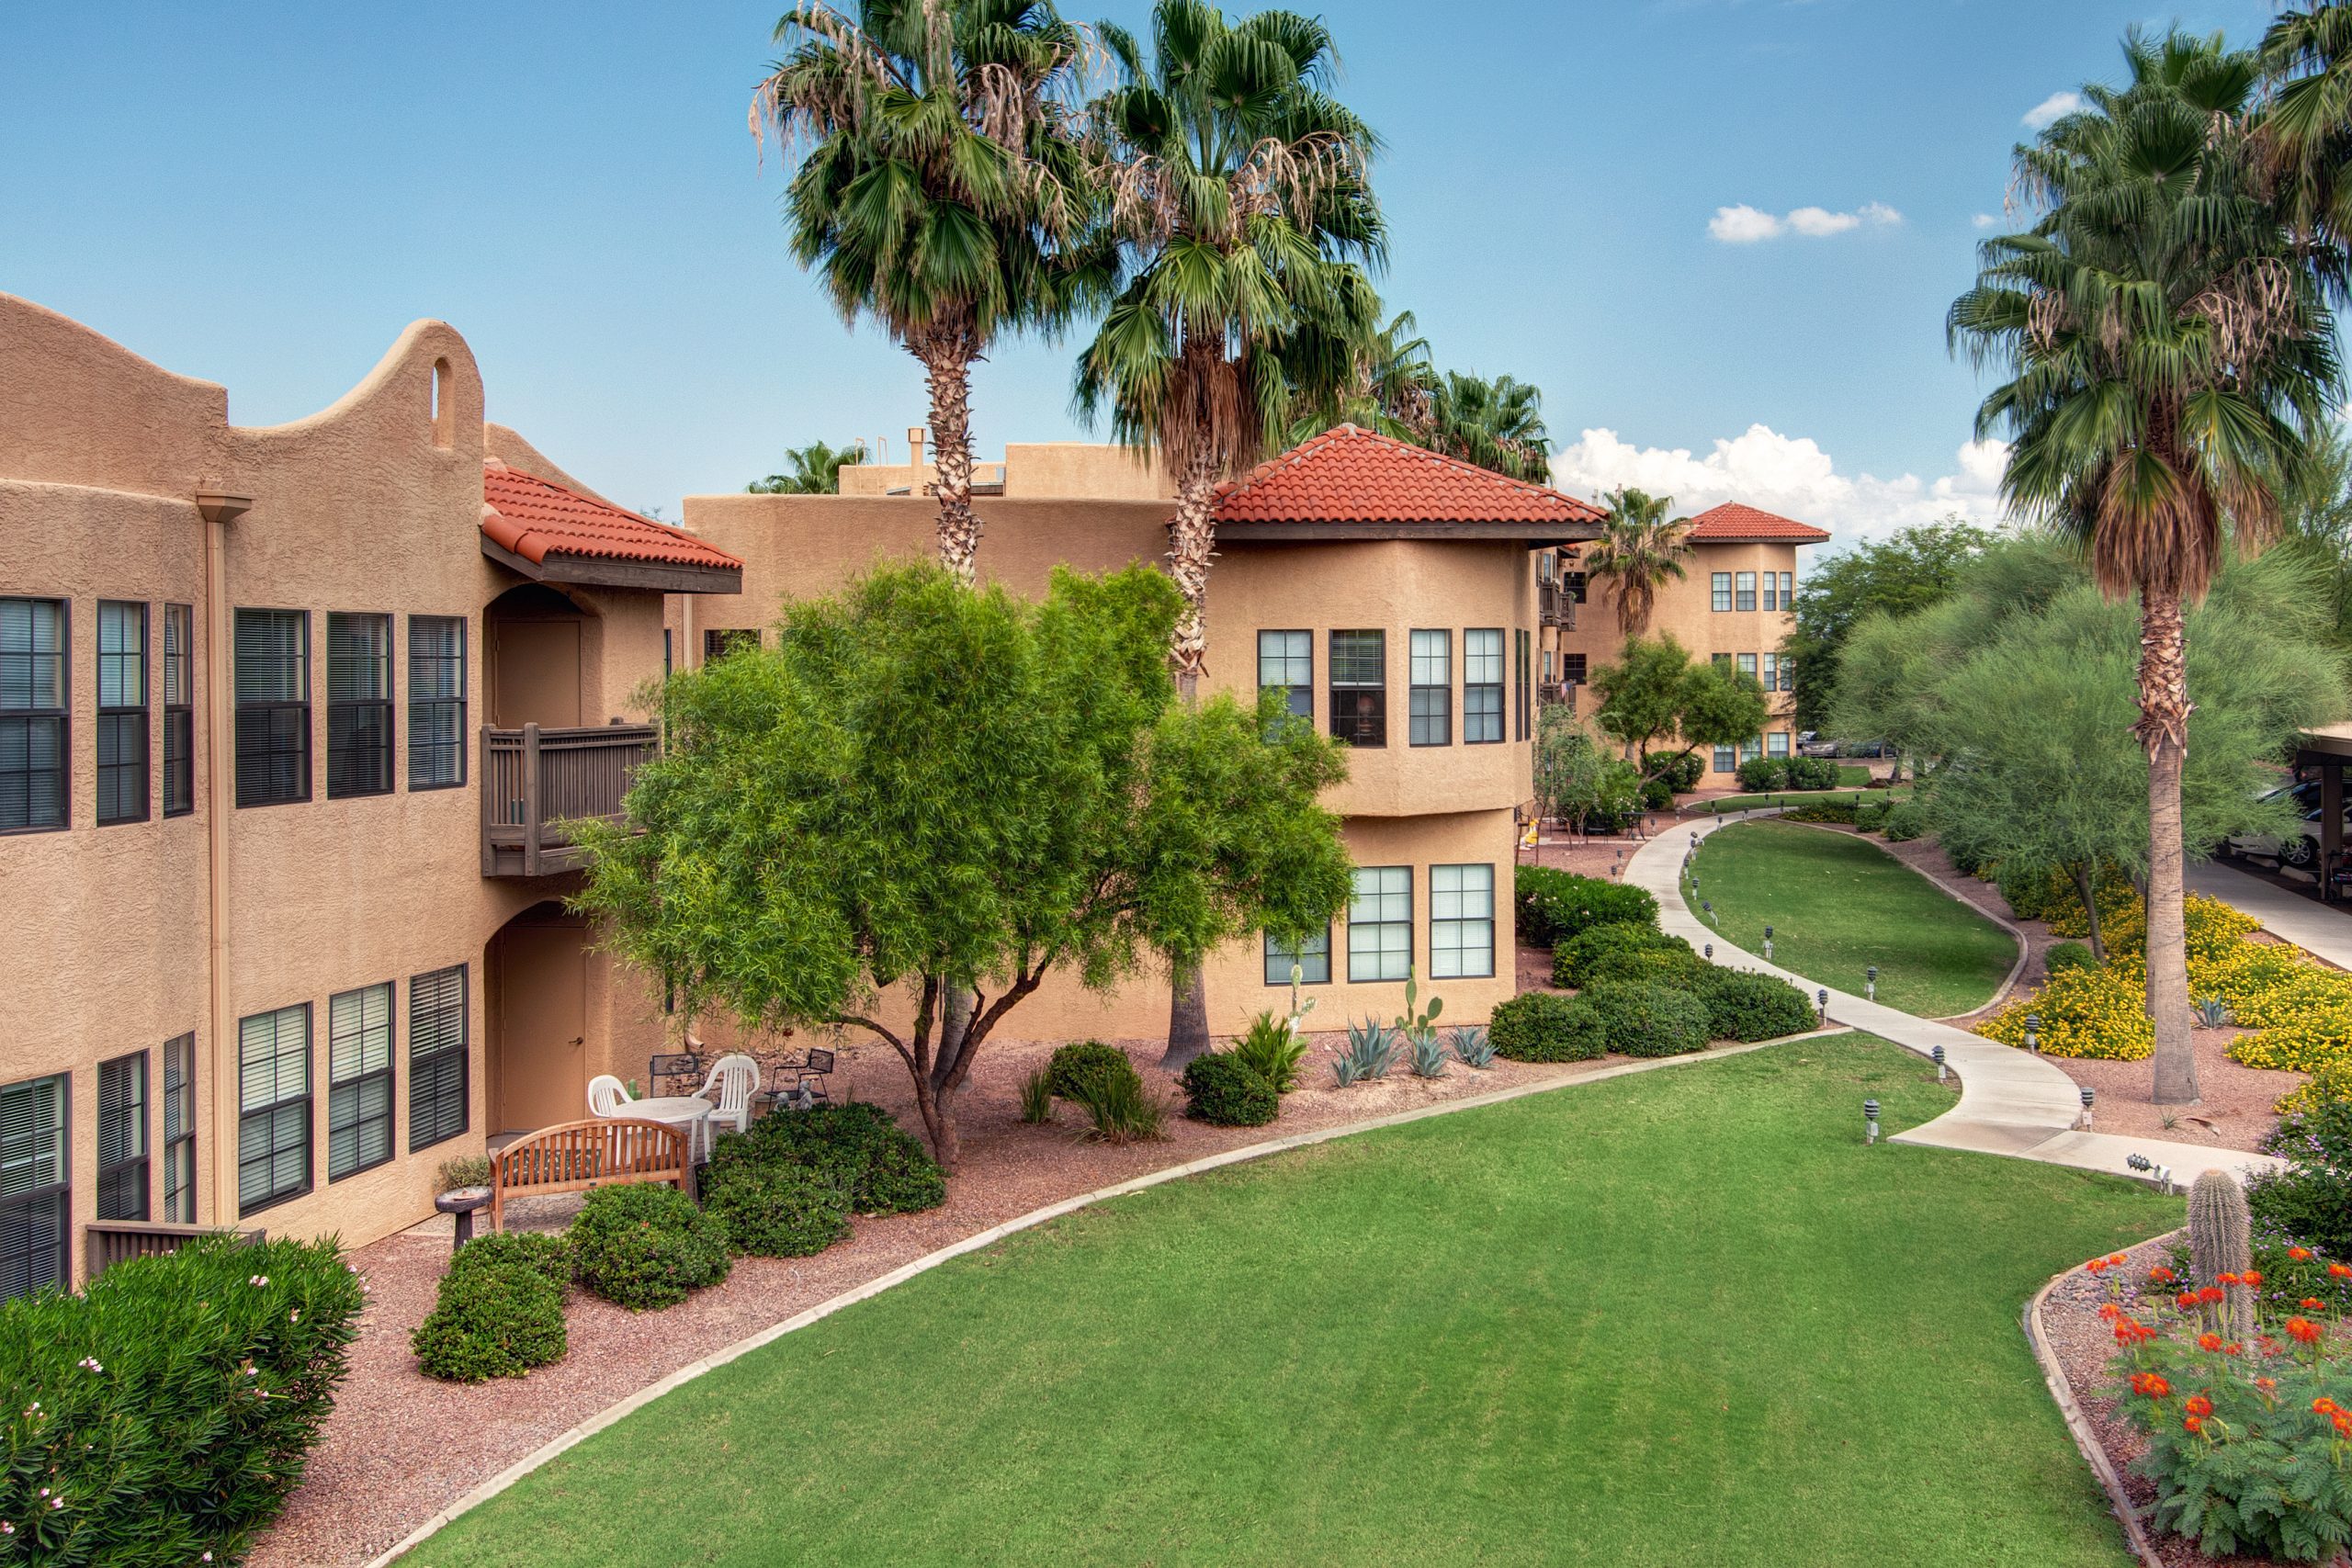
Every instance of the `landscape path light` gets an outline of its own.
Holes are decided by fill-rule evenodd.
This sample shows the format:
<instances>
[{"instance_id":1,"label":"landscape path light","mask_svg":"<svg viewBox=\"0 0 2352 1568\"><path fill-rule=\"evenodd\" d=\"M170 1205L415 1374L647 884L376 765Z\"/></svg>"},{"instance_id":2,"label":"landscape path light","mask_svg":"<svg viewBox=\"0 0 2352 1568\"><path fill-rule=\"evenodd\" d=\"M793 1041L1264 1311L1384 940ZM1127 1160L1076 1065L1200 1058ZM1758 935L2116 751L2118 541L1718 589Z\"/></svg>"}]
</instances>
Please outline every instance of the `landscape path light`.
<instances>
[{"instance_id":1,"label":"landscape path light","mask_svg":"<svg viewBox=\"0 0 2352 1568\"><path fill-rule=\"evenodd\" d=\"M1931 1048L1931 1057L1937 1068L1937 1078L1939 1082L1946 1081L1948 1069L1946 1047L1939 1042Z\"/></svg>"},{"instance_id":2,"label":"landscape path light","mask_svg":"<svg viewBox=\"0 0 2352 1568\"><path fill-rule=\"evenodd\" d=\"M1767 924L1763 930L1763 956L1768 963L1771 961L1773 951L1773 926Z\"/></svg>"},{"instance_id":3,"label":"landscape path light","mask_svg":"<svg viewBox=\"0 0 2352 1568\"><path fill-rule=\"evenodd\" d=\"M2041 1027L2041 1020L2038 1013L2029 1014L2026 1020L2025 1043L2030 1053L2040 1054L2039 1035Z\"/></svg>"},{"instance_id":4,"label":"landscape path light","mask_svg":"<svg viewBox=\"0 0 2352 1568\"><path fill-rule=\"evenodd\" d=\"M1880 1136L1879 1118L1881 1110L1880 1102L1874 1098L1865 1099L1863 1110L1866 1121L1866 1143L1873 1145Z\"/></svg>"},{"instance_id":5,"label":"landscape path light","mask_svg":"<svg viewBox=\"0 0 2352 1568\"><path fill-rule=\"evenodd\" d=\"M1817 988L1816 997L1817 1007L1823 1024L1826 1024L1826 1009L1828 998L1828 993L1826 987Z\"/></svg>"},{"instance_id":6,"label":"landscape path light","mask_svg":"<svg viewBox=\"0 0 2352 1568\"><path fill-rule=\"evenodd\" d=\"M1878 966L1873 964L1866 967L1866 999L1875 1002L1875 984L1879 972Z\"/></svg>"},{"instance_id":7,"label":"landscape path light","mask_svg":"<svg viewBox=\"0 0 2352 1568\"><path fill-rule=\"evenodd\" d=\"M2094 1088L2086 1085L2081 1088L2080 1096L2083 1111L2080 1124L2085 1130L2093 1127L2094 1104L2096 1092Z\"/></svg>"},{"instance_id":8,"label":"landscape path light","mask_svg":"<svg viewBox=\"0 0 2352 1568\"><path fill-rule=\"evenodd\" d=\"M1713 946L1711 942L1703 944L1703 954L1707 959L1712 960L1713 953Z\"/></svg>"}]
</instances>

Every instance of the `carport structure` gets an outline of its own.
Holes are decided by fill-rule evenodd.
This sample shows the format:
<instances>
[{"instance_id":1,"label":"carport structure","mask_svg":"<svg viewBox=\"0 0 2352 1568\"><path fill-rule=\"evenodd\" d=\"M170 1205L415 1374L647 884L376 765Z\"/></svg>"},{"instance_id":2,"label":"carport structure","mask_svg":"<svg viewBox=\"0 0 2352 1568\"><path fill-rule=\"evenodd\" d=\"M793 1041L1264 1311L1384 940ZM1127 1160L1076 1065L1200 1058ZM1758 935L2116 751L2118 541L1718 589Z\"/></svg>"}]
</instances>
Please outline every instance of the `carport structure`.
<instances>
[{"instance_id":1,"label":"carport structure","mask_svg":"<svg viewBox=\"0 0 2352 1568\"><path fill-rule=\"evenodd\" d=\"M2321 899L2332 901L2337 897L2334 875L2344 862L2344 773L2347 761L2352 761L2352 723L2340 723L2307 728L2297 735L2294 766L2298 778L2317 775L2321 787L2319 819L2319 889Z\"/></svg>"}]
</instances>

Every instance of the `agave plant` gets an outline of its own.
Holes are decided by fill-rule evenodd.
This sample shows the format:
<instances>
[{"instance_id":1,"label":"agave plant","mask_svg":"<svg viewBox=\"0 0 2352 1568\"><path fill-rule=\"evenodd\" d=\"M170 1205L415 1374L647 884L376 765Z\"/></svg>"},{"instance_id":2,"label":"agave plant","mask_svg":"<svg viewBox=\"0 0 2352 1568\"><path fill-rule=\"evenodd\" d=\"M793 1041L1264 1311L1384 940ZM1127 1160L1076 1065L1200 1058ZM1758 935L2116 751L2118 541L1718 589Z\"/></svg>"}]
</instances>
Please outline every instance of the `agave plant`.
<instances>
[{"instance_id":1,"label":"agave plant","mask_svg":"<svg viewBox=\"0 0 2352 1568\"><path fill-rule=\"evenodd\" d=\"M1490 1066L1496 1058L1497 1053L1488 1037L1487 1029L1483 1026L1461 1025L1448 1031L1449 1045L1453 1057L1466 1066L1482 1070Z\"/></svg>"},{"instance_id":2,"label":"agave plant","mask_svg":"<svg viewBox=\"0 0 2352 1568\"><path fill-rule=\"evenodd\" d=\"M2211 996L2195 1002L2195 1010L2200 1026L2209 1029L2226 1028L2232 1021L2229 1007L2221 996Z\"/></svg>"},{"instance_id":3,"label":"agave plant","mask_svg":"<svg viewBox=\"0 0 2352 1568\"><path fill-rule=\"evenodd\" d=\"M1434 1030L1423 1030L1409 1035L1409 1065L1415 1076L1425 1078L1443 1077L1450 1056Z\"/></svg>"},{"instance_id":4,"label":"agave plant","mask_svg":"<svg viewBox=\"0 0 2352 1568\"><path fill-rule=\"evenodd\" d=\"M1347 1026L1347 1048L1333 1061L1333 1071L1340 1088L1361 1080L1385 1077L1395 1063L1399 1039L1396 1031L1369 1017L1363 1023Z\"/></svg>"}]
</instances>

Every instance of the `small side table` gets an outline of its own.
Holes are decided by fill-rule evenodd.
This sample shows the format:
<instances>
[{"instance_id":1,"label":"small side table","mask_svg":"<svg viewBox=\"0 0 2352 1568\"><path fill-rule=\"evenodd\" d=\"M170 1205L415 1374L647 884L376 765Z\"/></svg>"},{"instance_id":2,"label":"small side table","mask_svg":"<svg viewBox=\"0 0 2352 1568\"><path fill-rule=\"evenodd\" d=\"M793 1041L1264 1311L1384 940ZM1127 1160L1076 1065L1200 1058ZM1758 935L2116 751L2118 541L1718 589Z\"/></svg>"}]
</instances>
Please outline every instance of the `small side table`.
<instances>
[{"instance_id":1,"label":"small side table","mask_svg":"<svg viewBox=\"0 0 2352 1568\"><path fill-rule=\"evenodd\" d=\"M440 1193L435 1200L435 1211L455 1216L455 1238L452 1254L473 1237L475 1213L490 1204L492 1193L489 1186L469 1186Z\"/></svg>"}]
</instances>

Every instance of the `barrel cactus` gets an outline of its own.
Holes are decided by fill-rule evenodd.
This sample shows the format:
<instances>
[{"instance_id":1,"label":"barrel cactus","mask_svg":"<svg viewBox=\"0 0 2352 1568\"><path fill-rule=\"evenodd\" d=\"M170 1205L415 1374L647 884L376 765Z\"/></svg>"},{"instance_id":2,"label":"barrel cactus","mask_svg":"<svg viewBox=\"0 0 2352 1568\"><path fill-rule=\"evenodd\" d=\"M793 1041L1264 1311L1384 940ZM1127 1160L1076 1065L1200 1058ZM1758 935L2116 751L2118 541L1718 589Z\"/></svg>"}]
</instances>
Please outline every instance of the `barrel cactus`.
<instances>
[{"instance_id":1,"label":"barrel cactus","mask_svg":"<svg viewBox=\"0 0 2352 1568\"><path fill-rule=\"evenodd\" d=\"M2233 1175L2222 1169L2210 1169L2197 1177L2188 1197L2188 1213L2193 1271L2199 1287L2213 1287L2222 1275L2241 1276L2252 1268L2249 1206L2242 1186ZM2232 1283L2222 1287L2227 1292L2222 1314L2223 1332L2248 1332L2254 1321L2253 1293L2242 1285Z\"/></svg>"}]
</instances>

